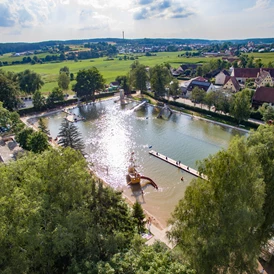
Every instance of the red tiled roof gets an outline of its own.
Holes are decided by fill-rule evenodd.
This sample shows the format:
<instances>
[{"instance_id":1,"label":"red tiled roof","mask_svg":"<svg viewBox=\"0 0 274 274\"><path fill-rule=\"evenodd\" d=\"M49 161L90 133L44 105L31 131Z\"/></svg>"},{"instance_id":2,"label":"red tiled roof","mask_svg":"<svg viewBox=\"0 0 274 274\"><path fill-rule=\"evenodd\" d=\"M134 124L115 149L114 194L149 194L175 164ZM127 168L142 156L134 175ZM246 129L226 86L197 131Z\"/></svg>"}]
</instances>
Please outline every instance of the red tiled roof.
<instances>
[{"instance_id":1,"label":"red tiled roof","mask_svg":"<svg viewBox=\"0 0 274 274\"><path fill-rule=\"evenodd\" d=\"M261 87L257 88L255 93L253 97L253 101L265 102L270 103L274 103L274 88L268 87Z\"/></svg>"},{"instance_id":2,"label":"red tiled roof","mask_svg":"<svg viewBox=\"0 0 274 274\"><path fill-rule=\"evenodd\" d=\"M274 77L274 68L241 68L234 68L234 76L238 78L257 78L257 76L260 71L261 70L268 71L270 73L271 77Z\"/></svg>"},{"instance_id":3,"label":"red tiled roof","mask_svg":"<svg viewBox=\"0 0 274 274\"><path fill-rule=\"evenodd\" d=\"M208 82L208 80L201 76L198 76L192 79L193 80L203 82Z\"/></svg>"}]
</instances>

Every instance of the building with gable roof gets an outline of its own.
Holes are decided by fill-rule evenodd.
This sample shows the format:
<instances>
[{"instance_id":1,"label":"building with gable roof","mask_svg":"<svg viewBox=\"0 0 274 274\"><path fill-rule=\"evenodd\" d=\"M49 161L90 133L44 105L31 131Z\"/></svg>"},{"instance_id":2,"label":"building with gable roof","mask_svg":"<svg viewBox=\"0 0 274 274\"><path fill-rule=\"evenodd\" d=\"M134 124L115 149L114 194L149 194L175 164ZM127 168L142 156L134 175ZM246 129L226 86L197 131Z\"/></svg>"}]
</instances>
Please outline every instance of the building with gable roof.
<instances>
[{"instance_id":1,"label":"building with gable roof","mask_svg":"<svg viewBox=\"0 0 274 274\"><path fill-rule=\"evenodd\" d=\"M239 83L236 78L237 77L231 76L226 76L225 83L224 81L223 89L228 90L229 90L234 93L238 92L241 88L240 84Z\"/></svg>"},{"instance_id":2,"label":"building with gable roof","mask_svg":"<svg viewBox=\"0 0 274 274\"><path fill-rule=\"evenodd\" d=\"M269 72L272 78L274 77L274 68L233 68L231 75L231 76L235 76L238 82L241 83L245 83L247 79L254 79L254 80L258 77L258 73L262 70Z\"/></svg>"},{"instance_id":3,"label":"building with gable roof","mask_svg":"<svg viewBox=\"0 0 274 274\"><path fill-rule=\"evenodd\" d=\"M218 85L224 85L225 81L227 76L230 76L230 73L226 70L225 69L221 71L215 76L215 84Z\"/></svg>"},{"instance_id":4,"label":"building with gable roof","mask_svg":"<svg viewBox=\"0 0 274 274\"><path fill-rule=\"evenodd\" d=\"M204 91L209 92L215 90L215 89L212 83L210 82L200 81L196 80L192 80L188 86L186 92L188 96L189 96L192 91L195 87L198 87L199 89L203 89Z\"/></svg>"},{"instance_id":5,"label":"building with gable roof","mask_svg":"<svg viewBox=\"0 0 274 274\"><path fill-rule=\"evenodd\" d=\"M254 95L253 94L252 103L252 107L257 108L260 106L264 103L268 103L274 105L274 88L270 87L266 87L262 86L257 88Z\"/></svg>"},{"instance_id":6,"label":"building with gable roof","mask_svg":"<svg viewBox=\"0 0 274 274\"><path fill-rule=\"evenodd\" d=\"M254 83L256 87L265 86L270 85L268 86L273 86L273 78L271 76L270 72L262 69L261 68L258 74L256 80L255 78L255 83Z\"/></svg>"}]
</instances>

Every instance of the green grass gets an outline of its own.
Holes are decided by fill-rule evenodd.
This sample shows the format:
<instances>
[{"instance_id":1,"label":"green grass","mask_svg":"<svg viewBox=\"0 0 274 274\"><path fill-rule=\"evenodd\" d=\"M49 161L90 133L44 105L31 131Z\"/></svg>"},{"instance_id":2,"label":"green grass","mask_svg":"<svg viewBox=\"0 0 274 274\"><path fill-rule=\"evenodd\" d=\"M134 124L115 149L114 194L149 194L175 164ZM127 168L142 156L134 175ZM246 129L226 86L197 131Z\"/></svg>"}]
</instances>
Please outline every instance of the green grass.
<instances>
[{"instance_id":1,"label":"green grass","mask_svg":"<svg viewBox=\"0 0 274 274\"><path fill-rule=\"evenodd\" d=\"M254 52L256 53L249 53L248 55L249 57L253 56L256 59L261 59L263 64L264 64L266 67L269 62L274 62L274 52L260 53L258 53Z\"/></svg>"},{"instance_id":2,"label":"green grass","mask_svg":"<svg viewBox=\"0 0 274 274\"><path fill-rule=\"evenodd\" d=\"M106 61L106 57L102 58L93 59L85 60L81 60L77 62L72 61L68 61L56 63L34 64L36 65L25 64L6 66L2 67L3 70L8 71L16 72L17 73L29 69L41 75L43 80L45 83L41 91L45 94L52 90L52 88L57 86L57 80L59 73L60 68L65 66L69 67L70 71L75 74L82 69L86 69L90 68L94 66L98 69L105 79L107 84L114 80L119 75L124 75L128 73L130 69L130 66L133 62L133 60L120 60L116 57L114 60ZM177 56L184 52L161 52L154 56L148 56L150 57L142 56L138 57L139 62L147 66L153 66L167 62L172 66L177 68L180 64L185 63L202 63L209 62L211 58L199 57L192 57L188 58L184 57L179 57ZM8 58L7 55L3 57Z\"/></svg>"}]
</instances>

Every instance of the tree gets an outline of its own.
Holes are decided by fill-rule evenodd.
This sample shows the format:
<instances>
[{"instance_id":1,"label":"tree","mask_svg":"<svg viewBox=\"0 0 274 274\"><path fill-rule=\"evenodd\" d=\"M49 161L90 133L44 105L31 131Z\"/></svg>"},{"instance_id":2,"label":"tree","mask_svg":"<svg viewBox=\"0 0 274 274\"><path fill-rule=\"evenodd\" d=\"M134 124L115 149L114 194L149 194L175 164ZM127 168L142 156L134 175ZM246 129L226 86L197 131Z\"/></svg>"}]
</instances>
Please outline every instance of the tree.
<instances>
[{"instance_id":1,"label":"tree","mask_svg":"<svg viewBox=\"0 0 274 274\"><path fill-rule=\"evenodd\" d=\"M26 150L30 150L29 144L28 141L30 137L34 132L35 131L31 128L28 127L23 129L15 135L15 138L18 144L19 142L20 146L21 147Z\"/></svg>"},{"instance_id":2,"label":"tree","mask_svg":"<svg viewBox=\"0 0 274 274\"><path fill-rule=\"evenodd\" d=\"M124 253L118 253L113 256L110 261L106 262L100 262L98 266L98 273L157 273L172 274L176 273L185 274L195 274L196 272L190 268L187 264L183 264L179 261L184 259L179 257L174 251L168 249L163 243L157 242L151 246L144 245L140 238L135 237L132 241L130 249ZM90 269L85 269L84 273L88 273Z\"/></svg>"},{"instance_id":3,"label":"tree","mask_svg":"<svg viewBox=\"0 0 274 274\"><path fill-rule=\"evenodd\" d=\"M51 93L49 93L48 99L47 97L46 104L49 106L53 106L55 102L63 102L64 100L64 95L62 89L58 87L57 87L53 88L53 89Z\"/></svg>"},{"instance_id":4,"label":"tree","mask_svg":"<svg viewBox=\"0 0 274 274\"><path fill-rule=\"evenodd\" d=\"M179 81L177 79L173 79L171 83L170 82L169 91L169 95L171 95L172 96L175 101L176 99L180 94L181 96L181 91L179 87Z\"/></svg>"},{"instance_id":5,"label":"tree","mask_svg":"<svg viewBox=\"0 0 274 274\"><path fill-rule=\"evenodd\" d=\"M28 136L27 140L27 144L28 150L29 150L35 153L40 153L49 148L48 137L46 134L40 131L36 131L34 132Z\"/></svg>"},{"instance_id":6,"label":"tree","mask_svg":"<svg viewBox=\"0 0 274 274\"><path fill-rule=\"evenodd\" d=\"M249 91L247 90L243 90L243 91L236 93L233 98L231 106L230 113L238 122L239 125L241 121L244 120L248 119L250 116L251 109L250 108L250 98Z\"/></svg>"},{"instance_id":7,"label":"tree","mask_svg":"<svg viewBox=\"0 0 274 274\"><path fill-rule=\"evenodd\" d=\"M155 92L156 96L164 96L166 93L166 88L168 84L171 80L171 75L169 70L166 66L162 65L157 65L150 69L150 81L152 90Z\"/></svg>"},{"instance_id":8,"label":"tree","mask_svg":"<svg viewBox=\"0 0 274 274\"><path fill-rule=\"evenodd\" d=\"M215 98L215 94L214 94L215 92L213 91L209 91L211 92L207 92L205 97L204 99L204 103L207 105L208 109L209 111L213 105L214 107Z\"/></svg>"},{"instance_id":9,"label":"tree","mask_svg":"<svg viewBox=\"0 0 274 274\"><path fill-rule=\"evenodd\" d=\"M16 133L21 130L24 126L25 125L21 122L19 114L16 112L11 112L5 108L4 109L3 104L4 103L0 102L0 127L2 127L6 128L12 133Z\"/></svg>"},{"instance_id":10,"label":"tree","mask_svg":"<svg viewBox=\"0 0 274 274\"><path fill-rule=\"evenodd\" d=\"M273 120L274 118L274 108L271 104L265 103L260 107L259 106L259 111L262 116L263 116L263 120L266 122L270 121L268 120Z\"/></svg>"},{"instance_id":11,"label":"tree","mask_svg":"<svg viewBox=\"0 0 274 274\"><path fill-rule=\"evenodd\" d=\"M58 135L59 141L58 139L58 144L59 144L63 147L70 147L83 153L84 148L84 144L80 133L79 133L77 128L74 123L69 122L68 120L64 119L64 120L61 124L61 126Z\"/></svg>"},{"instance_id":12,"label":"tree","mask_svg":"<svg viewBox=\"0 0 274 274\"><path fill-rule=\"evenodd\" d=\"M131 65L131 69L129 75L131 86L132 86L136 89L141 91L142 94L142 92L147 90L147 85L148 75L146 69L146 67L138 62L139 61L133 61L135 62Z\"/></svg>"},{"instance_id":13,"label":"tree","mask_svg":"<svg viewBox=\"0 0 274 274\"><path fill-rule=\"evenodd\" d=\"M38 120L38 127L40 131L47 135L51 134L50 133L50 132L47 128L43 119L40 117Z\"/></svg>"},{"instance_id":14,"label":"tree","mask_svg":"<svg viewBox=\"0 0 274 274\"><path fill-rule=\"evenodd\" d=\"M68 73L65 72L63 72L59 74L58 79L58 86L63 90L68 90L70 81L70 76L66 74Z\"/></svg>"},{"instance_id":15,"label":"tree","mask_svg":"<svg viewBox=\"0 0 274 274\"><path fill-rule=\"evenodd\" d=\"M0 241L0 273L75 273L84 272L85 268L90 267L92 273L99 273L96 270L98 261L107 261L115 254L128 249L134 231L131 220L129 208L121 198L121 193L105 187L89 173L86 161L79 152L71 149L56 148L44 151L43 153L34 155L30 153L24 157L7 165L0 165L0 176L1 180L0 189L0 216L1 220Z\"/></svg>"},{"instance_id":16,"label":"tree","mask_svg":"<svg viewBox=\"0 0 274 274\"><path fill-rule=\"evenodd\" d=\"M144 222L145 216L141 205L136 201L133 205L133 210L132 215L135 223L137 227L138 233L141 233L145 231L145 220Z\"/></svg>"},{"instance_id":17,"label":"tree","mask_svg":"<svg viewBox=\"0 0 274 274\"><path fill-rule=\"evenodd\" d=\"M264 218L263 223L260 228L256 231L258 240L261 244L263 246L267 241L273 237L274 233L274 213L273 209L274 199L274 167L273 163L274 159L274 125L262 125L255 131L251 132L247 139L247 144L250 150L254 154L260 165L262 169L265 186L265 194L263 198L263 208Z\"/></svg>"},{"instance_id":18,"label":"tree","mask_svg":"<svg viewBox=\"0 0 274 274\"><path fill-rule=\"evenodd\" d=\"M42 80L40 75L28 69L24 71L19 73L18 74L18 78L20 89L24 92L28 94L33 94L37 91L39 91L44 84L44 83Z\"/></svg>"},{"instance_id":19,"label":"tree","mask_svg":"<svg viewBox=\"0 0 274 274\"><path fill-rule=\"evenodd\" d=\"M46 100L44 96L41 95L43 94L39 91L36 91L33 96L33 105L35 109L39 110L43 109L43 108L46 104Z\"/></svg>"},{"instance_id":20,"label":"tree","mask_svg":"<svg viewBox=\"0 0 274 274\"><path fill-rule=\"evenodd\" d=\"M169 236L182 248L185 255L190 262L192 267L199 273L253 273L257 266L257 259L260 252L260 242L256 236L256 232L261 226L264 220L263 211L264 193L265 189L262 177L262 172L256 156L249 150L244 138L239 138L234 140L226 151L223 150L199 163L199 171L207 176L208 180L197 179L193 181L186 191L184 199L180 201L175 210L171 222L173 226Z\"/></svg>"},{"instance_id":21,"label":"tree","mask_svg":"<svg viewBox=\"0 0 274 274\"><path fill-rule=\"evenodd\" d=\"M19 93L18 88L16 82L15 82L8 78L8 76L0 71L0 101L3 102L3 107L6 108L11 111L16 108L17 108L18 105L18 101L17 97Z\"/></svg>"},{"instance_id":22,"label":"tree","mask_svg":"<svg viewBox=\"0 0 274 274\"><path fill-rule=\"evenodd\" d=\"M191 99L194 103L194 105L197 103L201 103L201 104L203 103L205 99L206 93L203 89L201 89L196 86L196 88L195 86L191 93Z\"/></svg>"},{"instance_id":23,"label":"tree","mask_svg":"<svg viewBox=\"0 0 274 274\"><path fill-rule=\"evenodd\" d=\"M70 81L73 81L74 79L74 74L72 73L70 73Z\"/></svg>"},{"instance_id":24,"label":"tree","mask_svg":"<svg viewBox=\"0 0 274 274\"><path fill-rule=\"evenodd\" d=\"M123 76L117 76L115 80L119 83L119 86L123 89L126 94L128 94L130 90L129 79L129 77L125 75L121 75Z\"/></svg>"},{"instance_id":25,"label":"tree","mask_svg":"<svg viewBox=\"0 0 274 274\"><path fill-rule=\"evenodd\" d=\"M203 71L202 66L198 66L196 72L196 76L202 76L203 75Z\"/></svg>"},{"instance_id":26,"label":"tree","mask_svg":"<svg viewBox=\"0 0 274 274\"><path fill-rule=\"evenodd\" d=\"M66 66L65 66L61 68L60 67L59 74L66 73L67 77L68 76L70 75L70 71L68 67Z\"/></svg>"},{"instance_id":27,"label":"tree","mask_svg":"<svg viewBox=\"0 0 274 274\"><path fill-rule=\"evenodd\" d=\"M95 99L94 95L96 90L103 89L105 81L103 77L99 72L97 68L93 67L91 67L93 68L80 70L77 74L76 81L76 83L74 87L74 91L77 93L77 97L89 96L93 96L94 101Z\"/></svg>"}]
</instances>

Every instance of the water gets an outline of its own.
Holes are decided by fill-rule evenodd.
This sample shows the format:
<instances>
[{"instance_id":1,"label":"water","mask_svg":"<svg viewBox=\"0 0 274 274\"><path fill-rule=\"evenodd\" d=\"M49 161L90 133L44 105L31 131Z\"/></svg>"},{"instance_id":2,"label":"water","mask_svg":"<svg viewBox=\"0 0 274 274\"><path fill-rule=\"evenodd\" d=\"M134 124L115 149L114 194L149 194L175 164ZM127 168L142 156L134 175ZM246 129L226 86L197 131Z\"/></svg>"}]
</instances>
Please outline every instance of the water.
<instances>
[{"instance_id":1,"label":"water","mask_svg":"<svg viewBox=\"0 0 274 274\"><path fill-rule=\"evenodd\" d=\"M193 176L148 154L150 148L169 157L193 168L197 168L196 161L201 160L227 146L235 134L242 135L246 133L226 127L193 118L187 115L179 114L173 114L168 120L168 113L164 114L164 119L157 119L159 110L151 106L143 107L136 111L131 110L135 102L122 106L112 100L102 102L73 109L73 113L85 117L86 121L75 123L82 135L86 145L86 151L89 156L88 160L93 163L93 168L99 176L113 187L119 189L123 189L125 194L132 200L136 199L131 189L127 187L126 180L127 169L132 151L134 151L139 172L155 181L159 187L158 191L149 185L144 191L144 195L137 196L137 200L142 203L143 207L156 217L160 223L164 226L175 206L184 195L185 189L193 178ZM53 138L57 136L61 122L66 113L60 113L46 117L45 121ZM182 174L185 179L181 181Z\"/></svg>"}]
</instances>

